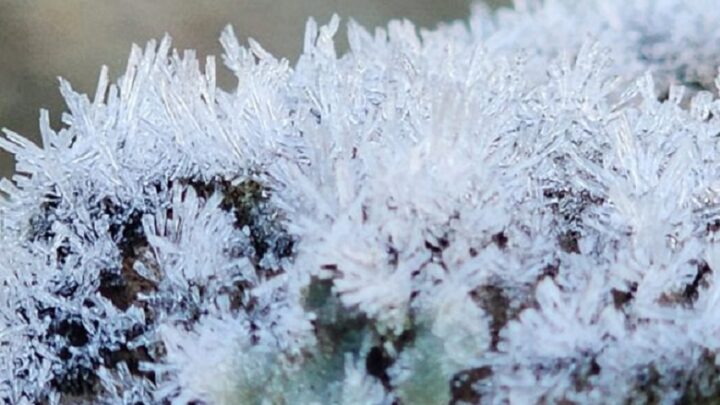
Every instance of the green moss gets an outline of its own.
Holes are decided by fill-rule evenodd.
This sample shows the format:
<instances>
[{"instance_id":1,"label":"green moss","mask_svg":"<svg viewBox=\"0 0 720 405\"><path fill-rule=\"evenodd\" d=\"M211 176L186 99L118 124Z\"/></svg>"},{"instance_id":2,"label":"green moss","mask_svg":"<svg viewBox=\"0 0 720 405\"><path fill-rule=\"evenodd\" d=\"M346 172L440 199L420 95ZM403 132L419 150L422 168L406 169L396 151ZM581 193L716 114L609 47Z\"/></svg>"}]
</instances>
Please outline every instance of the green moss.
<instances>
[{"instance_id":1,"label":"green moss","mask_svg":"<svg viewBox=\"0 0 720 405\"><path fill-rule=\"evenodd\" d=\"M449 382L450 376L444 372L442 363L443 349L443 343L428 330L421 330L416 337L415 341L402 355L399 365L410 373L404 378L400 377L396 383L395 391L403 404L416 404L420 405L427 404L447 404L452 400Z\"/></svg>"},{"instance_id":2,"label":"green moss","mask_svg":"<svg viewBox=\"0 0 720 405\"><path fill-rule=\"evenodd\" d=\"M313 279L307 291L305 306L306 310L316 315L315 326L318 345L322 350L323 355L335 358L340 368L344 368L344 354L349 353L355 355L359 354L363 342L372 336L370 320L358 311L345 308L337 296L332 293L332 281Z\"/></svg>"},{"instance_id":3,"label":"green moss","mask_svg":"<svg viewBox=\"0 0 720 405\"><path fill-rule=\"evenodd\" d=\"M257 365L258 369L244 367L244 374L239 376L239 383L233 399L225 403L260 404L273 404L282 405L300 403L341 403L342 384L345 377L345 356L348 352L354 356L361 354L364 343L372 340L373 334L368 319L358 312L344 308L338 298L332 294L330 281L314 279L306 291L305 309L316 314L315 324L317 344L313 350L306 352L302 358L294 359L259 357L252 363Z\"/></svg>"}]
</instances>

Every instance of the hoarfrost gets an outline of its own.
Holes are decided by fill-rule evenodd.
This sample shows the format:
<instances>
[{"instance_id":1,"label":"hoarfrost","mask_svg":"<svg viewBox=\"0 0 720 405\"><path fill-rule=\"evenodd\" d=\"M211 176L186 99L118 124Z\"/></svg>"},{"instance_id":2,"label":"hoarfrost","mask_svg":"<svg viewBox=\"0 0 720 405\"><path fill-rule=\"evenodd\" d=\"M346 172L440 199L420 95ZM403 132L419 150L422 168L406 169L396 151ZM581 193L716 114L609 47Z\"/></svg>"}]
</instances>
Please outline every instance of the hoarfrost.
<instances>
[{"instance_id":1,"label":"hoarfrost","mask_svg":"<svg viewBox=\"0 0 720 405\"><path fill-rule=\"evenodd\" d=\"M18 158L14 179L0 181L0 365L0 399L7 403L346 403L432 400L457 403L608 402L699 402L720 394L719 367L720 186L718 179L720 16L711 0L583 1L518 1L515 8L492 12L478 4L467 24L453 23L424 31L403 20L370 32L351 21L348 28L350 51L339 56L332 41L341 21L335 16L325 27L308 21L303 53L295 66L271 55L253 40L243 47L229 27L221 34L224 64L238 77L230 92L216 87L214 57L201 64L192 51L172 51L169 37L131 50L126 72L113 84L103 67L94 98L74 92L67 82L60 83L68 108L58 132L50 128L48 111L40 112L41 147L6 129L0 145Z\"/></svg>"}]
</instances>

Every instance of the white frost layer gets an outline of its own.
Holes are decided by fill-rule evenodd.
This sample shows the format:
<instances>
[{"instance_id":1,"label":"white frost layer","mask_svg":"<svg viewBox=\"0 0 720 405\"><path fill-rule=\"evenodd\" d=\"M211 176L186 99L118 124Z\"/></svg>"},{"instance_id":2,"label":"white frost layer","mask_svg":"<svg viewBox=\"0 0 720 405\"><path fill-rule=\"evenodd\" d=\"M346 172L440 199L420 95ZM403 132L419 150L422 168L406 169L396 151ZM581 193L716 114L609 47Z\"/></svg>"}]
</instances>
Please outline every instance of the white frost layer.
<instances>
[{"instance_id":1,"label":"white frost layer","mask_svg":"<svg viewBox=\"0 0 720 405\"><path fill-rule=\"evenodd\" d=\"M68 369L98 375L99 399L71 398L75 401L118 403L197 400L232 403L232 393L245 396L241 383L222 373L256 373L268 379L277 371L263 369L265 356L291 363L317 347L315 315L304 308L304 292L313 277L330 280L342 304L367 316L381 336L398 336L414 325L425 325L439 343L432 355L440 379L468 370L490 368L474 387L487 403L644 401L651 390L669 404L679 399L698 364L712 364L720 346L720 250L716 233L720 227L720 104L716 77L720 56L720 10L712 0L598 1L518 1L517 9L492 13L480 5L469 20L418 32L410 22L395 21L373 33L349 23L350 52L337 56L333 41L338 19L321 28L309 20L302 55L295 67L274 58L253 41L243 48L229 28L221 36L225 64L237 75L237 87L228 92L216 87L213 57L201 68L193 52L171 52L169 39L132 50L126 73L112 85L104 68L94 98L75 93L67 82L60 83L69 108L60 131L51 130L47 112L41 113L41 148L8 130L0 145L19 160L13 181L0 181L0 301L0 400L11 403L69 400L55 385ZM248 229L237 229L219 194L202 196L182 181L237 183L251 177L267 187L279 220L295 241L292 259L268 253L252 264ZM348 354L336 392L338 401L362 397L386 403L409 394L408 375L428 350L408 348L398 355L388 388L362 369L361 353ZM98 290L102 272L124 266L122 237L115 230L136 215L147 240L131 269L155 284L127 308L119 308ZM134 369L106 359L102 351L164 346ZM229 290L240 285L248 307L236 308ZM149 321L139 302L153 306L155 318Z\"/></svg>"}]
</instances>

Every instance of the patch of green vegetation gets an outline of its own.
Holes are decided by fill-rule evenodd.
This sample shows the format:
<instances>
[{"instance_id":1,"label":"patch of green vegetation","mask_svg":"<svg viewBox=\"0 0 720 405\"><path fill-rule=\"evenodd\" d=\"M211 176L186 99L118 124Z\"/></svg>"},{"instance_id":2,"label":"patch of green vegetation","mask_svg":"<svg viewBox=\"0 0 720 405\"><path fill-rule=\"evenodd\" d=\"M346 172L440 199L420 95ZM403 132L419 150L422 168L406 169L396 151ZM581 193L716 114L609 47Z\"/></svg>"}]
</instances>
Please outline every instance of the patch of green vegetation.
<instances>
[{"instance_id":1,"label":"patch of green vegetation","mask_svg":"<svg viewBox=\"0 0 720 405\"><path fill-rule=\"evenodd\" d=\"M451 377L444 372L442 362L443 348L443 342L428 330L422 328L418 333L412 345L405 350L398 361L398 366L403 370L397 370L401 375L397 380L395 391L402 404L445 404L450 403L452 399L449 381Z\"/></svg>"}]
</instances>

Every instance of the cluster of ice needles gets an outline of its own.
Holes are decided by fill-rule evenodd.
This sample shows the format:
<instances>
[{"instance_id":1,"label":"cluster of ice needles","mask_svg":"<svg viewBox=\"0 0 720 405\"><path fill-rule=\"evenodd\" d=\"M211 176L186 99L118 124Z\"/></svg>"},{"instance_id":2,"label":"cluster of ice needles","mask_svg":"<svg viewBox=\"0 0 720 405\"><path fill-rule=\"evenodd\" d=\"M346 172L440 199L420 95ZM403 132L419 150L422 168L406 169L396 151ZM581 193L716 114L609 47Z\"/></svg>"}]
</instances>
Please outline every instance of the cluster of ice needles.
<instances>
[{"instance_id":1,"label":"cluster of ice needles","mask_svg":"<svg viewBox=\"0 0 720 405\"><path fill-rule=\"evenodd\" d=\"M113 85L103 68L95 96L88 97L61 83L68 110L58 131L51 128L47 111L40 115L41 147L8 130L0 145L17 159L16 175L0 183L0 404L357 404L700 403L720 396L720 107L717 74L720 63L720 11L715 0L528 0L495 12L478 4L468 20L421 31L405 20L371 32L348 22L349 51L339 56L334 44L339 18L322 27L308 21L302 54L295 65L271 55L253 40L241 47L230 28L222 33L223 61L238 79L231 90L217 88L214 57L201 64L192 51L174 52L168 38L131 51L127 69Z\"/></svg>"}]
</instances>

